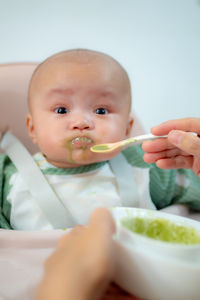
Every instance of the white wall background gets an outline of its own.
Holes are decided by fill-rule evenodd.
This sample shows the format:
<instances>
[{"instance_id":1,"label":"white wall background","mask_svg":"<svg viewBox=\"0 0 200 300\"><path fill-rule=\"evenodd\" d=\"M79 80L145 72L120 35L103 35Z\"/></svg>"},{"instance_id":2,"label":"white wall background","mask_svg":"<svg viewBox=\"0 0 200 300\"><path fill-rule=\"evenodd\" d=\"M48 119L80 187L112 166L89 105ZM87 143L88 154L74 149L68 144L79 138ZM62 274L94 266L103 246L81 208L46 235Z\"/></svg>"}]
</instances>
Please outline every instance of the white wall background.
<instances>
[{"instance_id":1,"label":"white wall background","mask_svg":"<svg viewBox=\"0 0 200 300\"><path fill-rule=\"evenodd\" d=\"M127 70L133 86L133 106L147 130L152 126L168 119L193 116L200 117L200 0L54 0L0 0L0 63L27 61L39 61L56 52L66 49L79 47L98 50L108 53L118 60Z\"/></svg>"}]
</instances>

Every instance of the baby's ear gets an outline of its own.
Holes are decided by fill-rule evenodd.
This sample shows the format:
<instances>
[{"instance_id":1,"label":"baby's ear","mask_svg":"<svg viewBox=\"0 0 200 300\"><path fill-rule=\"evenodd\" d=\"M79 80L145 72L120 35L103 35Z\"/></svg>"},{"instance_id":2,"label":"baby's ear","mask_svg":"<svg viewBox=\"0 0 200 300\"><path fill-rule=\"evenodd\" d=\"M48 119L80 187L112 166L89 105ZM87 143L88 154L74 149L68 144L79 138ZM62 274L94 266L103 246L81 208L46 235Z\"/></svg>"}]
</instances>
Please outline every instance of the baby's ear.
<instances>
[{"instance_id":1,"label":"baby's ear","mask_svg":"<svg viewBox=\"0 0 200 300\"><path fill-rule=\"evenodd\" d=\"M129 117L126 130L126 136L129 136L131 132L134 122L134 120L133 116L129 115Z\"/></svg>"},{"instance_id":2,"label":"baby's ear","mask_svg":"<svg viewBox=\"0 0 200 300\"><path fill-rule=\"evenodd\" d=\"M29 114L28 114L26 118L26 123L28 130L29 135L31 139L34 144L37 144L37 141L34 128L32 116Z\"/></svg>"}]
</instances>

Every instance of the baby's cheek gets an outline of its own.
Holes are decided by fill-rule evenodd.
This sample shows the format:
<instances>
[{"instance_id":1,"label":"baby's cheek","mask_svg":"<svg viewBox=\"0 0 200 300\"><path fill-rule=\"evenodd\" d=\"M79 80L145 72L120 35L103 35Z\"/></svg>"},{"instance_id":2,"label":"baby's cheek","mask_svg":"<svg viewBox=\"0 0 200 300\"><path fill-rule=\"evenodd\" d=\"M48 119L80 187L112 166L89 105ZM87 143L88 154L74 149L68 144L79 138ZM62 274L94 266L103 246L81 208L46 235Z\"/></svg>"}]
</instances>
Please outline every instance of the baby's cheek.
<instances>
[{"instance_id":1,"label":"baby's cheek","mask_svg":"<svg viewBox=\"0 0 200 300\"><path fill-rule=\"evenodd\" d=\"M108 131L104 129L100 129L99 134L99 136L100 138L105 137L108 135Z\"/></svg>"},{"instance_id":2,"label":"baby's cheek","mask_svg":"<svg viewBox=\"0 0 200 300\"><path fill-rule=\"evenodd\" d=\"M98 133L98 137L99 139L103 138L102 139L107 141L110 142L118 140L120 135L121 135L121 130L115 126L113 123L113 126L108 127L104 128L103 126L99 129Z\"/></svg>"},{"instance_id":3,"label":"baby's cheek","mask_svg":"<svg viewBox=\"0 0 200 300\"><path fill-rule=\"evenodd\" d=\"M43 136L42 139L40 139L39 147L41 151L42 152L46 154L47 156L50 153L55 153L56 149L55 145L56 147L56 145L52 140L47 137Z\"/></svg>"}]
</instances>

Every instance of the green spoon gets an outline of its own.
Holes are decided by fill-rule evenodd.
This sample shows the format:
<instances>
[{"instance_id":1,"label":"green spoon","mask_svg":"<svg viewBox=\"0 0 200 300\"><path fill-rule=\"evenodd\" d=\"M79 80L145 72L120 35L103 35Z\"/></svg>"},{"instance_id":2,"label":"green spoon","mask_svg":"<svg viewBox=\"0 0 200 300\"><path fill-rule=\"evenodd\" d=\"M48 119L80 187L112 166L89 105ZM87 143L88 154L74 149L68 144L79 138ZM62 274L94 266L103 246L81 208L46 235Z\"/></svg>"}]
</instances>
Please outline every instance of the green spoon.
<instances>
[{"instance_id":1,"label":"green spoon","mask_svg":"<svg viewBox=\"0 0 200 300\"><path fill-rule=\"evenodd\" d=\"M144 135L139 136L128 138L128 139L113 143L102 144L98 144L91 147L90 150L93 152L100 153L104 153L113 151L117 149L117 148L126 147L134 143L141 143L146 140L151 140L159 138L166 138L167 136L168 135L161 136L157 136L150 134L146 134Z\"/></svg>"}]
</instances>

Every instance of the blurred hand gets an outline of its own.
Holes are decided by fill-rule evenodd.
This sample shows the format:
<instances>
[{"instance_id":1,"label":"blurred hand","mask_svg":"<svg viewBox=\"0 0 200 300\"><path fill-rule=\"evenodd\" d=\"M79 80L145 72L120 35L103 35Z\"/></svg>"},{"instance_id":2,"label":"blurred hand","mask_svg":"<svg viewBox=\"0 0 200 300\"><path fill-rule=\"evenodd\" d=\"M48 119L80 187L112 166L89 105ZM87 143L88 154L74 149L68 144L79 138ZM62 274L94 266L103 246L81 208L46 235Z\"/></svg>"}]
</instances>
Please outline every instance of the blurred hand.
<instances>
[{"instance_id":1,"label":"blurred hand","mask_svg":"<svg viewBox=\"0 0 200 300\"><path fill-rule=\"evenodd\" d=\"M117 285L115 283L111 283L108 288L106 292L101 299L102 300L142 300L137 297L133 295L130 294L122 289Z\"/></svg>"},{"instance_id":2,"label":"blurred hand","mask_svg":"<svg viewBox=\"0 0 200 300\"><path fill-rule=\"evenodd\" d=\"M114 270L114 244L112 238L112 236L115 231L115 225L110 213L107 209L101 208L95 211L92 215L88 227L79 226L75 227L68 233L62 237L55 252L47 259L45 268L44 277L39 288L37 300L49 300L53 299L60 300L70 300L74 299L79 300L90 300L99 299L99 298L105 290L112 278Z\"/></svg>"},{"instance_id":3,"label":"blurred hand","mask_svg":"<svg viewBox=\"0 0 200 300\"><path fill-rule=\"evenodd\" d=\"M200 135L200 118L187 118L181 119L168 121L156 126L151 129L152 134L157 135L167 135L168 133L168 138L156 139L158 140L144 142L142 147L145 152L144 157L144 161L148 163L153 163L155 162L158 167L164 169L175 169L179 168L192 169L198 177L200 174L200 138L197 136ZM198 134L195 136L188 132L194 132Z\"/></svg>"}]
</instances>

